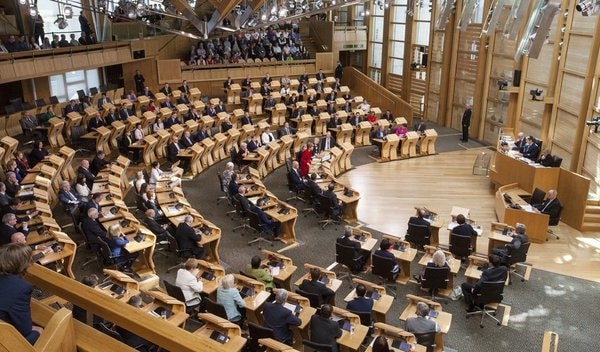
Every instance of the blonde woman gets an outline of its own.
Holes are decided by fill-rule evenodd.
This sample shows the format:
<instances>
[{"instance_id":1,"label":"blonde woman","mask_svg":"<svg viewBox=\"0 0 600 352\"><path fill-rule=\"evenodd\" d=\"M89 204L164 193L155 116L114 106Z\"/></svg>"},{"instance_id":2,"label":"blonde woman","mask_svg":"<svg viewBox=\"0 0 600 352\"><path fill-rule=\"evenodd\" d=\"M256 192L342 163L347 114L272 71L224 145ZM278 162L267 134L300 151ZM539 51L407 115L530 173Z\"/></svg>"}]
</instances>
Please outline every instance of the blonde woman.
<instances>
[{"instance_id":1,"label":"blonde woman","mask_svg":"<svg viewBox=\"0 0 600 352\"><path fill-rule=\"evenodd\" d=\"M245 303L235 285L235 277L231 274L224 276L221 283L217 290L217 303L224 306L228 320L235 323L240 323L243 319L242 313L239 311L245 309Z\"/></svg>"},{"instance_id":2,"label":"blonde woman","mask_svg":"<svg viewBox=\"0 0 600 352\"><path fill-rule=\"evenodd\" d=\"M203 289L203 284L199 276L198 263L196 259L190 258L185 262L184 267L179 269L177 273L175 284L178 287L180 287L184 295L186 305L196 305L200 303L200 294Z\"/></svg>"},{"instance_id":3,"label":"blonde woman","mask_svg":"<svg viewBox=\"0 0 600 352\"><path fill-rule=\"evenodd\" d=\"M413 277L416 281L420 283L423 278L424 273L427 267L432 267L436 268L449 267L446 258L445 254L442 250L438 250L433 254L432 258L427 264L419 276L415 275Z\"/></svg>"}]
</instances>

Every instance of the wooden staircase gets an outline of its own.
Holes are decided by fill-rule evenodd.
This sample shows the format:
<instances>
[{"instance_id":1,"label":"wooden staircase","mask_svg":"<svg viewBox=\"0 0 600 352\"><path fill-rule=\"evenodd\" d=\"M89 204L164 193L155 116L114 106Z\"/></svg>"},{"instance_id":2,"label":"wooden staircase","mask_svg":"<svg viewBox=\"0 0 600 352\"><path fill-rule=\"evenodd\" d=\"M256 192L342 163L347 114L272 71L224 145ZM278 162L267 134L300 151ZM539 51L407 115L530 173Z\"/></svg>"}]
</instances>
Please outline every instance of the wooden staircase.
<instances>
[{"instance_id":1,"label":"wooden staircase","mask_svg":"<svg viewBox=\"0 0 600 352\"><path fill-rule=\"evenodd\" d=\"M581 231L600 231L600 200L588 200L585 211L584 216L583 225L582 223Z\"/></svg>"}]
</instances>

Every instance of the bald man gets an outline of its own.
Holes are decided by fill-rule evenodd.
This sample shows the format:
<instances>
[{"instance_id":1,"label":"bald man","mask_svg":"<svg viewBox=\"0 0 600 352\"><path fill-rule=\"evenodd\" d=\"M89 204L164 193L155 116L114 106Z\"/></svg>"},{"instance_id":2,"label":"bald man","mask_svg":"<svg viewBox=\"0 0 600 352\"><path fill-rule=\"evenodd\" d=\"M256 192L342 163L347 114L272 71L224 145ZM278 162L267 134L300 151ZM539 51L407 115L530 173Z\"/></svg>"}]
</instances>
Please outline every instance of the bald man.
<instances>
[{"instance_id":1,"label":"bald man","mask_svg":"<svg viewBox=\"0 0 600 352\"><path fill-rule=\"evenodd\" d=\"M541 213L549 215L551 221L559 218L560 214L561 204L557 197L557 191L553 189L548 191L546 200L542 204L534 205L535 208ZM558 224L558 219L555 223Z\"/></svg>"},{"instance_id":2,"label":"bald man","mask_svg":"<svg viewBox=\"0 0 600 352\"><path fill-rule=\"evenodd\" d=\"M32 262L37 262L42 258L48 253L52 252L52 247L41 244L39 245L31 245L32 250L42 250L38 253L32 255ZM12 234L10 239L11 243L17 243L26 244L26 236L21 232L16 232Z\"/></svg>"}]
</instances>

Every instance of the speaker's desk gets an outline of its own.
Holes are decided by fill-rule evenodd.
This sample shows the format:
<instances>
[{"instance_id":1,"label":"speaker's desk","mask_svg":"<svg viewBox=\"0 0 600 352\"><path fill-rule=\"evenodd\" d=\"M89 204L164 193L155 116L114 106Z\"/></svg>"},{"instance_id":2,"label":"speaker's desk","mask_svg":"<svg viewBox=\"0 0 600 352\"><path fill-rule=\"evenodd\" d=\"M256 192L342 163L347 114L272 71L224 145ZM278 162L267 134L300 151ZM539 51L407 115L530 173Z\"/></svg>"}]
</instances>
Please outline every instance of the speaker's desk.
<instances>
[{"instance_id":1,"label":"speaker's desk","mask_svg":"<svg viewBox=\"0 0 600 352\"><path fill-rule=\"evenodd\" d=\"M501 223L512 224L521 223L527 226L527 233L530 242L537 243L543 243L546 238L548 226L549 215L540 213L536 209L531 207L522 197L531 194L519 187L519 184L513 183L501 187L497 190L495 198L495 208L498 219Z\"/></svg>"}]
</instances>

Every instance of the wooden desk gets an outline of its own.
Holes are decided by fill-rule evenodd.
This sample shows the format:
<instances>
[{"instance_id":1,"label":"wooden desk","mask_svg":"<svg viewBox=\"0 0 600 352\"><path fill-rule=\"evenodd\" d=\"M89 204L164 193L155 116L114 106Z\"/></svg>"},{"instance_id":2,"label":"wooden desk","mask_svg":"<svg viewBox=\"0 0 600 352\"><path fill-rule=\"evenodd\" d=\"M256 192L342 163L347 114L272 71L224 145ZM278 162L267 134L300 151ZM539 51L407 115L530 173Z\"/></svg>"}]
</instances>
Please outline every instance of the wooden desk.
<instances>
[{"instance_id":1,"label":"wooden desk","mask_svg":"<svg viewBox=\"0 0 600 352\"><path fill-rule=\"evenodd\" d=\"M216 291L220 284L222 279L226 274L225 269L220 265L211 263L200 259L196 259L198 266L199 272L203 286L203 291L212 298L212 299L216 301ZM202 278L201 274L206 272L213 275L215 279L210 280Z\"/></svg>"},{"instance_id":2,"label":"wooden desk","mask_svg":"<svg viewBox=\"0 0 600 352\"><path fill-rule=\"evenodd\" d=\"M336 273L323 268L307 263L303 265L307 272L303 276L296 280L294 284L299 287L305 279L310 280L310 268L319 268L321 272L321 277L327 277L330 281L325 285L329 288L334 292L330 302L324 302L326 303L335 304L335 296L340 287L341 287L342 281L336 278Z\"/></svg>"},{"instance_id":3,"label":"wooden desk","mask_svg":"<svg viewBox=\"0 0 600 352\"><path fill-rule=\"evenodd\" d=\"M286 244L291 244L296 242L295 225L297 218L298 214L297 209L286 203L278 200L278 206L267 210L264 212L275 221L280 222L280 234L279 236L282 242ZM283 209L287 209L289 210L288 214L279 213Z\"/></svg>"},{"instance_id":4,"label":"wooden desk","mask_svg":"<svg viewBox=\"0 0 600 352\"><path fill-rule=\"evenodd\" d=\"M482 272L483 271L478 268L489 265L489 262L487 258L482 257L474 255L468 256L469 264L465 272L465 277L468 283L474 284L476 282L481 278Z\"/></svg>"},{"instance_id":5,"label":"wooden desk","mask_svg":"<svg viewBox=\"0 0 600 352\"><path fill-rule=\"evenodd\" d=\"M359 351L361 345L369 330L368 327L360 324L360 318L355 314L348 312L350 311L333 306L333 310L332 319L348 319L350 323L354 329L354 333L352 333L342 329L342 334L337 340L338 344L339 344L342 351Z\"/></svg>"},{"instance_id":6,"label":"wooden desk","mask_svg":"<svg viewBox=\"0 0 600 352\"><path fill-rule=\"evenodd\" d=\"M224 319L209 313L200 313L199 318L206 323L200 328L194 332L194 335L202 336L206 338L206 344L212 348L210 349L221 349L226 345L227 350L233 352L242 350L247 340L246 338L242 337L241 330L239 326ZM222 344L214 340L210 339L210 335L214 332L212 331L217 331L227 336L229 339L226 343Z\"/></svg>"},{"instance_id":7,"label":"wooden desk","mask_svg":"<svg viewBox=\"0 0 600 352\"><path fill-rule=\"evenodd\" d=\"M101 283L94 287L97 290L103 293L119 300L123 302L127 302L130 297L136 295L140 294L139 286L138 282L127 275L119 271L115 270L107 269L103 269L104 274L110 277L110 283L113 283L109 285L108 286L108 282ZM110 289L113 284L119 286L124 289L123 293L119 295L114 292Z\"/></svg>"},{"instance_id":8,"label":"wooden desk","mask_svg":"<svg viewBox=\"0 0 600 352\"><path fill-rule=\"evenodd\" d=\"M291 284L291 278L293 274L297 269L297 266L293 265L292 259L288 257L282 255L278 253L263 249L261 251L266 257L262 260L261 265L265 265L269 266L269 262L275 261L283 264L283 268L279 267L279 271L277 275L273 275L274 282L276 282L278 286L284 288L288 291L292 291Z\"/></svg>"},{"instance_id":9,"label":"wooden desk","mask_svg":"<svg viewBox=\"0 0 600 352\"><path fill-rule=\"evenodd\" d=\"M38 261L41 265L46 266L50 264L55 264L55 270L58 272L62 272L74 280L76 276L73 274L72 267L76 253L77 246L66 233L57 231L52 231L52 241L47 243L47 245L51 245L54 243L60 244L61 250L57 252L52 251L46 254L41 258ZM41 252L41 250L33 250L33 256Z\"/></svg>"},{"instance_id":10,"label":"wooden desk","mask_svg":"<svg viewBox=\"0 0 600 352\"><path fill-rule=\"evenodd\" d=\"M502 232L494 231L493 231L488 238L488 252L487 250L488 255L491 255L494 248L502 247L512 241L512 237L507 235L503 235Z\"/></svg>"},{"instance_id":11,"label":"wooden desk","mask_svg":"<svg viewBox=\"0 0 600 352\"><path fill-rule=\"evenodd\" d=\"M350 190L352 193L351 197L344 194L344 187L340 190L335 191L336 194L339 200L345 205L344 209L344 213L342 215L342 219L348 223L357 223L358 221L357 208L358 210L358 203L361 197L359 192L354 190Z\"/></svg>"},{"instance_id":12,"label":"wooden desk","mask_svg":"<svg viewBox=\"0 0 600 352\"><path fill-rule=\"evenodd\" d=\"M297 306L301 306L301 310L297 317L301 320L300 326L291 326L294 335L294 339L297 344L304 339L309 339L309 326L311 318L316 312L316 308L311 307L309 299L297 293L288 290L288 297L286 303ZM279 289L275 289L275 293L276 291Z\"/></svg>"},{"instance_id":13,"label":"wooden desk","mask_svg":"<svg viewBox=\"0 0 600 352\"><path fill-rule=\"evenodd\" d=\"M439 315L436 319L440 327L440 332L436 334L436 347L433 351L440 352L444 350L443 335L448 333L451 326L452 318L452 314L442 311L442 307L439 303L429 300L425 298L413 295L407 295L407 297L409 304L405 309L400 316L400 320L405 322L408 318L412 317L416 317L416 306L418 302L423 302L429 305L433 309L437 311Z\"/></svg>"},{"instance_id":14,"label":"wooden desk","mask_svg":"<svg viewBox=\"0 0 600 352\"><path fill-rule=\"evenodd\" d=\"M474 230L477 234L477 235L471 237L471 242L473 249L474 253L477 249L477 241L478 237L482 237L483 233L483 230L481 226L472 224L473 231ZM448 222L447 228L449 232L449 236L451 234L453 229L457 226L458 226L458 222L453 221L449 223Z\"/></svg>"},{"instance_id":15,"label":"wooden desk","mask_svg":"<svg viewBox=\"0 0 600 352\"><path fill-rule=\"evenodd\" d=\"M450 268L450 272L448 278L448 284L446 289L439 289L438 293L443 296L448 297L454 287L453 282L454 276L459 272L461 265L461 260L453 257L451 253L447 251L443 251L446 257L447 262ZM420 260L418 264L425 268L432 259L433 255L439 248L432 246L424 245L425 253Z\"/></svg>"},{"instance_id":16,"label":"wooden desk","mask_svg":"<svg viewBox=\"0 0 600 352\"><path fill-rule=\"evenodd\" d=\"M214 224L205 219L193 208L187 208L193 219L191 226L195 228L197 233L201 235L201 239L197 242L198 246L205 248L205 260L214 264L219 264L220 260L220 257L218 249L221 237L221 230ZM169 221L176 227L184 220L185 215L179 215L177 216L172 216L168 217ZM203 233L199 228L201 227L209 230L208 234Z\"/></svg>"},{"instance_id":17,"label":"wooden desk","mask_svg":"<svg viewBox=\"0 0 600 352\"><path fill-rule=\"evenodd\" d=\"M558 181L560 172L560 168L555 168L537 167L502 153L496 152L491 163L489 171L490 180L497 188L503 186L515 183L528 193L532 193L536 187L543 190L556 189L558 186Z\"/></svg>"},{"instance_id":18,"label":"wooden desk","mask_svg":"<svg viewBox=\"0 0 600 352\"><path fill-rule=\"evenodd\" d=\"M357 278L353 278L352 280L355 285L362 284L366 287L368 292L377 292L380 296L379 298L373 300L373 312L375 317L375 321L385 323L386 319L386 315L392 305L394 298L393 296L387 295L385 287L377 285L371 282ZM345 302L349 302L356 297L356 289L353 289L344 299Z\"/></svg>"},{"instance_id":19,"label":"wooden desk","mask_svg":"<svg viewBox=\"0 0 600 352\"><path fill-rule=\"evenodd\" d=\"M153 298L153 302L141 308L144 311L151 312L160 307L161 307L171 312L170 316L166 317L166 321L173 325L185 328L185 323L189 316L186 312L186 308L185 303L178 300L160 291L154 290L143 291L145 294Z\"/></svg>"},{"instance_id":20,"label":"wooden desk","mask_svg":"<svg viewBox=\"0 0 600 352\"><path fill-rule=\"evenodd\" d=\"M411 351L422 352L426 352L426 347L416 343L416 338L413 334L402 329L385 323L378 322L374 324L374 335L371 344L367 347L366 352L372 352L372 346L374 341L377 336L382 336L386 337L388 341L388 345L391 346L394 340L399 340L406 343L410 344L412 348ZM392 351L398 351L398 350L390 347Z\"/></svg>"},{"instance_id":21,"label":"wooden desk","mask_svg":"<svg viewBox=\"0 0 600 352\"><path fill-rule=\"evenodd\" d=\"M540 213L535 208L531 208L528 203L521 198L522 195L529 195L529 193L520 188L518 184L515 183L499 187L495 196L495 210L499 221L504 223L511 224L521 223L527 225L527 232L530 242L537 243L544 243L546 239L549 219L549 215ZM511 197L513 204L517 204L523 209L514 209L509 207L509 203L504 198L505 193Z\"/></svg>"},{"instance_id":22,"label":"wooden desk","mask_svg":"<svg viewBox=\"0 0 600 352\"><path fill-rule=\"evenodd\" d=\"M270 296L270 292L266 291L263 283L239 274L234 274L237 289L244 287L251 288L253 291L253 295L245 297L244 299L246 307L246 316L248 320L257 324L262 325L263 321L262 316L262 306Z\"/></svg>"},{"instance_id":23,"label":"wooden desk","mask_svg":"<svg viewBox=\"0 0 600 352\"><path fill-rule=\"evenodd\" d=\"M386 238L393 244L404 244L404 250L398 250L392 249L392 252L396 258L398 266L400 267L400 273L397 278L395 282L402 284L406 284L411 278L411 263L414 259L416 257L417 251L415 248L411 248L409 243L400 239L400 238L395 236L384 234L382 238Z\"/></svg>"}]
</instances>

